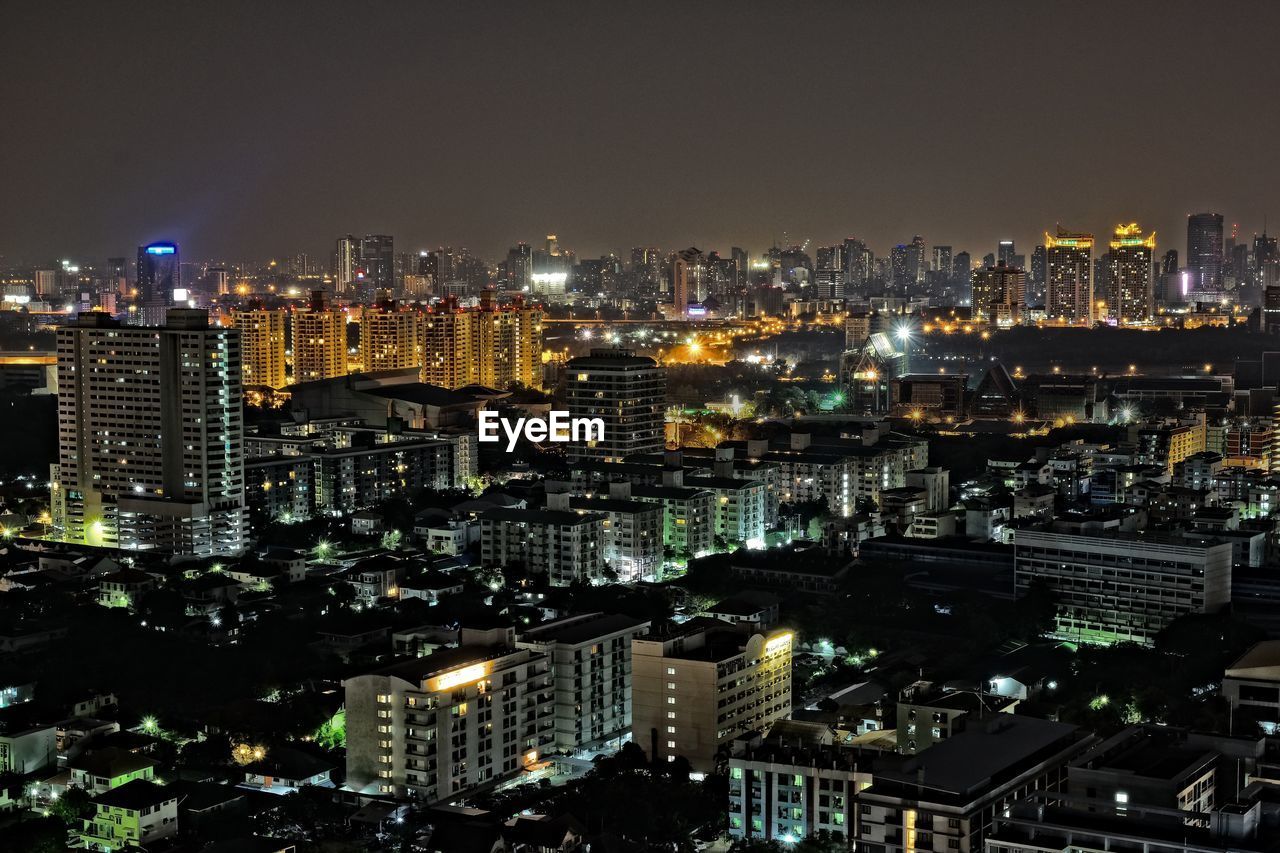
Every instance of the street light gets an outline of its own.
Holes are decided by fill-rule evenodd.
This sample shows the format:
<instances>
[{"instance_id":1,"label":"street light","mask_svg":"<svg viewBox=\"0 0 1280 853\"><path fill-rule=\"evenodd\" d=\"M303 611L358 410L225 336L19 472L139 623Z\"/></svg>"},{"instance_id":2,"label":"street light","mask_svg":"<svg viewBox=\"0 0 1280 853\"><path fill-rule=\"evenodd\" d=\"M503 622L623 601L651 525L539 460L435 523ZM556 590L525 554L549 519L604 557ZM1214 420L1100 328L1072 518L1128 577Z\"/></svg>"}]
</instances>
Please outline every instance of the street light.
<instances>
[{"instance_id":1,"label":"street light","mask_svg":"<svg viewBox=\"0 0 1280 853\"><path fill-rule=\"evenodd\" d=\"M912 333L912 328L910 322L906 321L898 325L895 330L895 335L903 346L903 375L909 374L909 349Z\"/></svg>"}]
</instances>

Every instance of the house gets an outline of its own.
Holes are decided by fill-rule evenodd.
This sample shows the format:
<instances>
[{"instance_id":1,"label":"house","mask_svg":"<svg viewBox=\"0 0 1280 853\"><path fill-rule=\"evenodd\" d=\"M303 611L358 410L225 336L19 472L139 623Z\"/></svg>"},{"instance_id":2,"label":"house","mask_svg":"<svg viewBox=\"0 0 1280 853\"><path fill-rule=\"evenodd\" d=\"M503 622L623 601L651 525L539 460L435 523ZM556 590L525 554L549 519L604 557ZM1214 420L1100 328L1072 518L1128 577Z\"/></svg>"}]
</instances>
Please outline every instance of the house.
<instances>
[{"instance_id":1,"label":"house","mask_svg":"<svg viewBox=\"0 0 1280 853\"><path fill-rule=\"evenodd\" d=\"M85 753L69 762L72 784L94 794L104 793L137 780L153 780L157 762L143 755L115 747L110 747Z\"/></svg>"},{"instance_id":2,"label":"house","mask_svg":"<svg viewBox=\"0 0 1280 853\"><path fill-rule=\"evenodd\" d=\"M243 787L257 789L278 794L292 793L305 786L333 787L332 774L336 767L332 762L295 749L284 747L271 750L264 758L246 766Z\"/></svg>"},{"instance_id":3,"label":"house","mask_svg":"<svg viewBox=\"0 0 1280 853\"><path fill-rule=\"evenodd\" d=\"M136 607L141 594L156 588L157 582L153 576L137 569L126 568L100 578L98 589L98 604L108 607Z\"/></svg>"},{"instance_id":4,"label":"house","mask_svg":"<svg viewBox=\"0 0 1280 853\"><path fill-rule=\"evenodd\" d=\"M150 781L138 779L93 797L91 801L95 809L94 816L85 820L83 829L79 832L80 840L84 847L93 851L113 851L131 847L144 847L178 834L178 792Z\"/></svg>"},{"instance_id":5,"label":"house","mask_svg":"<svg viewBox=\"0 0 1280 853\"><path fill-rule=\"evenodd\" d=\"M353 535L374 535L381 532L384 526L384 520L380 514L371 510L362 510L351 514L351 531Z\"/></svg>"},{"instance_id":6,"label":"house","mask_svg":"<svg viewBox=\"0 0 1280 853\"><path fill-rule=\"evenodd\" d=\"M56 763L56 730L54 726L39 726L23 729L15 728L11 732L0 726L0 774L11 773L21 775L37 772Z\"/></svg>"}]
</instances>

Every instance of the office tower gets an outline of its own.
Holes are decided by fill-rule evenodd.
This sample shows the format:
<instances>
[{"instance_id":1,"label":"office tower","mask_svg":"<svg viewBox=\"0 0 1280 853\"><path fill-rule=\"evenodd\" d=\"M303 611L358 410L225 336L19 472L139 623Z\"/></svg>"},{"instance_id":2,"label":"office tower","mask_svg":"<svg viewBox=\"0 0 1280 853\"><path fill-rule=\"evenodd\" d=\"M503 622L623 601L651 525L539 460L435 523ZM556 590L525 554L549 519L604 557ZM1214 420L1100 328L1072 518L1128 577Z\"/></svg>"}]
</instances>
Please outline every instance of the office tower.
<instances>
[{"instance_id":1,"label":"office tower","mask_svg":"<svg viewBox=\"0 0 1280 853\"><path fill-rule=\"evenodd\" d=\"M933 248L931 271L938 272L950 275L952 270L952 258L953 254L951 246L936 245Z\"/></svg>"},{"instance_id":2,"label":"office tower","mask_svg":"<svg viewBox=\"0 0 1280 853\"><path fill-rule=\"evenodd\" d=\"M335 292L342 296L350 296L354 294L356 280L361 268L361 249L360 242L354 235L346 235L337 239L336 244L334 270Z\"/></svg>"},{"instance_id":3,"label":"office tower","mask_svg":"<svg viewBox=\"0 0 1280 853\"><path fill-rule=\"evenodd\" d=\"M496 306L493 291L483 291L478 309L461 309L452 300L424 314L421 320L422 382L455 389L470 384L478 384L497 389L505 389L516 383L533 388L541 388L543 317L542 308L529 306L519 299L506 307Z\"/></svg>"},{"instance_id":4,"label":"office tower","mask_svg":"<svg viewBox=\"0 0 1280 853\"><path fill-rule=\"evenodd\" d=\"M910 294L914 278L912 271L912 261L910 247L904 244L899 244L890 249L890 285L895 294L901 296Z\"/></svg>"},{"instance_id":5,"label":"office tower","mask_svg":"<svg viewBox=\"0 0 1280 853\"><path fill-rule=\"evenodd\" d=\"M395 258L393 239L390 235L367 235L360 241L360 268L362 276L356 289L361 300L367 302L390 297L395 288L394 268Z\"/></svg>"},{"instance_id":6,"label":"office tower","mask_svg":"<svg viewBox=\"0 0 1280 853\"><path fill-rule=\"evenodd\" d=\"M1223 215L1214 213L1201 213L1187 216L1187 253L1186 266L1194 276L1193 289L1202 292L1219 291L1222 285L1223 258Z\"/></svg>"},{"instance_id":7,"label":"office tower","mask_svg":"<svg viewBox=\"0 0 1280 853\"><path fill-rule=\"evenodd\" d=\"M1161 264L1161 273L1166 275L1171 274L1176 274L1179 270L1179 257L1176 249L1169 249L1163 254Z\"/></svg>"},{"instance_id":8,"label":"office tower","mask_svg":"<svg viewBox=\"0 0 1280 853\"><path fill-rule=\"evenodd\" d=\"M242 351L243 386L265 386L275 389L283 388L288 384L286 374L286 312L281 310L256 309L238 310L231 313L231 326L239 331Z\"/></svg>"},{"instance_id":9,"label":"office tower","mask_svg":"<svg viewBox=\"0 0 1280 853\"><path fill-rule=\"evenodd\" d=\"M566 754L591 746L606 746L608 741L621 738L630 731L632 722L631 675L632 639L648 631L650 622L628 616L585 613L554 620L522 633L516 646L545 655L550 659L555 693L555 747Z\"/></svg>"},{"instance_id":10,"label":"office tower","mask_svg":"<svg viewBox=\"0 0 1280 853\"><path fill-rule=\"evenodd\" d=\"M1269 237L1264 229L1262 234L1254 237L1253 250L1253 260L1257 285L1264 289L1280 286L1280 252L1276 237Z\"/></svg>"},{"instance_id":11,"label":"office tower","mask_svg":"<svg viewBox=\"0 0 1280 853\"><path fill-rule=\"evenodd\" d=\"M844 266L846 277L846 293L863 291L867 282L873 277L874 257L864 242L854 237L848 237L843 242L844 256Z\"/></svg>"},{"instance_id":12,"label":"office tower","mask_svg":"<svg viewBox=\"0 0 1280 853\"><path fill-rule=\"evenodd\" d=\"M1153 259L1156 236L1154 232L1144 235L1138 223L1117 226L1110 244L1107 275L1106 308L1109 316L1115 318L1121 325L1148 323L1155 316L1155 299L1153 275Z\"/></svg>"},{"instance_id":13,"label":"office tower","mask_svg":"<svg viewBox=\"0 0 1280 853\"><path fill-rule=\"evenodd\" d=\"M137 259L138 323L145 325L159 325L164 323L167 310L174 304L176 291L180 288L179 259L177 247L175 243L161 242L138 247Z\"/></svg>"},{"instance_id":14,"label":"office tower","mask_svg":"<svg viewBox=\"0 0 1280 853\"><path fill-rule=\"evenodd\" d=\"M845 295L844 256L843 246L837 245L828 247L820 247L817 252L817 265L813 277L814 295L817 299L843 300Z\"/></svg>"},{"instance_id":15,"label":"office tower","mask_svg":"<svg viewBox=\"0 0 1280 853\"><path fill-rule=\"evenodd\" d=\"M603 440L569 445L570 457L620 461L633 454L658 452L665 444L664 424L666 397L666 371L651 358L638 356L629 349L593 349L590 355L569 359L565 369L567 407L573 417L602 418L605 427Z\"/></svg>"},{"instance_id":16,"label":"office tower","mask_svg":"<svg viewBox=\"0 0 1280 853\"><path fill-rule=\"evenodd\" d=\"M917 289L923 285L925 280L925 275L928 269L928 257L925 242L922 236L916 234L910 243L908 252L909 276L913 282L913 286Z\"/></svg>"},{"instance_id":17,"label":"office tower","mask_svg":"<svg viewBox=\"0 0 1280 853\"><path fill-rule=\"evenodd\" d=\"M670 269L673 315L682 320L688 316L688 307L690 303L702 301L705 296L705 265L703 253L694 246L672 254Z\"/></svg>"},{"instance_id":18,"label":"office tower","mask_svg":"<svg viewBox=\"0 0 1280 853\"><path fill-rule=\"evenodd\" d=\"M1046 313L1050 320L1070 324L1091 324L1093 316L1092 256L1093 238L1091 234L1067 232L1059 228L1056 235L1045 233L1047 274L1046 293Z\"/></svg>"},{"instance_id":19,"label":"office tower","mask_svg":"<svg viewBox=\"0 0 1280 853\"><path fill-rule=\"evenodd\" d=\"M953 255L952 270L953 277L956 281L963 282L966 286L969 282L972 268L972 259L969 252L963 251Z\"/></svg>"},{"instance_id":20,"label":"office tower","mask_svg":"<svg viewBox=\"0 0 1280 853\"><path fill-rule=\"evenodd\" d=\"M766 635L711 618L698 618L632 639L632 739L655 765L673 762L678 755L687 759L695 772L713 771L721 748L744 734L766 730L776 721L787 718L791 711L792 632L781 630Z\"/></svg>"},{"instance_id":21,"label":"office tower","mask_svg":"<svg viewBox=\"0 0 1280 853\"><path fill-rule=\"evenodd\" d=\"M128 295L128 276L127 259L123 257L112 257L107 259L105 274L105 288L123 297Z\"/></svg>"},{"instance_id":22,"label":"office tower","mask_svg":"<svg viewBox=\"0 0 1280 853\"><path fill-rule=\"evenodd\" d=\"M1033 583L1047 584L1057 602L1055 637L1093 643L1133 642L1150 645L1161 630L1177 618L1190 613L1215 613L1231 602L1232 545L1228 542L1207 538L1156 533L1091 535L1019 528L1014 535L1016 589L1019 596L1025 595ZM1115 572L1113 581L1106 573Z\"/></svg>"},{"instance_id":23,"label":"office tower","mask_svg":"<svg viewBox=\"0 0 1280 853\"><path fill-rule=\"evenodd\" d=\"M544 653L515 648L511 630L473 631L463 628L460 647L446 649L343 681L347 728L346 753L346 783L352 790L434 803L453 799L514 776L536 763L554 740L556 712L550 661Z\"/></svg>"},{"instance_id":24,"label":"office tower","mask_svg":"<svg viewBox=\"0 0 1280 853\"><path fill-rule=\"evenodd\" d=\"M994 325L1007 326L1020 324L1024 312L1026 293L1026 277L1024 271L1018 268L999 265L974 271L972 281L972 311L974 320L988 322Z\"/></svg>"},{"instance_id":25,"label":"office tower","mask_svg":"<svg viewBox=\"0 0 1280 853\"><path fill-rule=\"evenodd\" d=\"M240 342L237 331L210 327L206 311L173 308L161 327L122 326L103 313L81 313L76 325L58 330L58 380L59 458L52 475L51 513L54 525L66 542L198 556L240 553L247 544L248 528L244 488Z\"/></svg>"},{"instance_id":26,"label":"office tower","mask_svg":"<svg viewBox=\"0 0 1280 853\"><path fill-rule=\"evenodd\" d=\"M532 249L528 244L521 242L509 250L507 256L507 289L518 290L528 292L531 286L532 264Z\"/></svg>"},{"instance_id":27,"label":"office tower","mask_svg":"<svg viewBox=\"0 0 1280 853\"><path fill-rule=\"evenodd\" d=\"M406 368L422 366L422 342L419 327L419 314L414 311L397 310L394 303L383 303L375 306L366 306L362 313L360 323L359 342L362 370L366 372Z\"/></svg>"},{"instance_id":28,"label":"office tower","mask_svg":"<svg viewBox=\"0 0 1280 853\"><path fill-rule=\"evenodd\" d=\"M1001 240L998 244L996 261L998 265L1009 267L1015 266L1015 244L1013 240Z\"/></svg>"},{"instance_id":29,"label":"office tower","mask_svg":"<svg viewBox=\"0 0 1280 853\"><path fill-rule=\"evenodd\" d=\"M313 291L308 307L294 310L292 343L293 363L293 384L345 375L347 371L347 321L345 312L329 305L324 291Z\"/></svg>"},{"instance_id":30,"label":"office tower","mask_svg":"<svg viewBox=\"0 0 1280 853\"><path fill-rule=\"evenodd\" d=\"M1030 262L1029 279L1030 292L1034 301L1039 304L1043 303L1044 294L1047 276L1047 257L1045 245L1037 245L1033 251Z\"/></svg>"},{"instance_id":31,"label":"office tower","mask_svg":"<svg viewBox=\"0 0 1280 853\"><path fill-rule=\"evenodd\" d=\"M225 296L230 294L230 283L228 270L223 267L213 267L208 270L209 294L217 296Z\"/></svg>"}]
</instances>

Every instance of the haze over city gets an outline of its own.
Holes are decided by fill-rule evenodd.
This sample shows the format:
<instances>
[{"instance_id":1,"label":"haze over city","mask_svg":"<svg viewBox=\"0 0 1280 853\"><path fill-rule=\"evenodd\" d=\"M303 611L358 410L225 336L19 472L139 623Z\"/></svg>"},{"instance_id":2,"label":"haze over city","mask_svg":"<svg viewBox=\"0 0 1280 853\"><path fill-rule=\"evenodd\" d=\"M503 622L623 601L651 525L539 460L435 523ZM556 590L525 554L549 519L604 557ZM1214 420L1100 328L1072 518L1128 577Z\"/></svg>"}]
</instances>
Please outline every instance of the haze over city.
<instances>
[{"instance_id":1,"label":"haze over city","mask_svg":"<svg viewBox=\"0 0 1280 853\"><path fill-rule=\"evenodd\" d=\"M0 95L9 131L0 142L0 175L8 201L0 212L0 256L29 265L64 256L108 256L148 240L175 239L195 258L236 260L321 251L332 232L395 233L409 249L454 244L492 258L514 243L555 231L580 254L620 253L633 245L767 248L781 240L830 242L855 234L881 252L913 236L974 250L1008 237L1028 244L1055 225L1096 232L1134 219L1173 239L1189 213L1218 209L1247 236L1261 230L1280 179L1269 163L1280 117L1270 104L1280 67L1269 61L1280 10L1266 2L1234 5L1210 15L1194 4L963 4L743 3L724 6L434 3L200 3L109 6L15 1L5 7L12 40L1 58Z\"/></svg>"}]
</instances>

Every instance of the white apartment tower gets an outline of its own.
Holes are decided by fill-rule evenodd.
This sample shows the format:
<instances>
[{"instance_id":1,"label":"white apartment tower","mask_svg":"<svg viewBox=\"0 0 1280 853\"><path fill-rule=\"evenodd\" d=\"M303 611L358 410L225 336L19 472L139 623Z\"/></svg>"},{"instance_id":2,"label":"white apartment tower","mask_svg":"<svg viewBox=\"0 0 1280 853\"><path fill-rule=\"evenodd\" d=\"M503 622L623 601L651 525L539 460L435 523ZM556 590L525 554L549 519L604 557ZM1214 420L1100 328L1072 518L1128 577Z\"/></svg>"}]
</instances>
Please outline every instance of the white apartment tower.
<instances>
[{"instance_id":1,"label":"white apartment tower","mask_svg":"<svg viewBox=\"0 0 1280 853\"><path fill-rule=\"evenodd\" d=\"M103 313L81 313L76 325L59 330L57 337L59 460L53 468L51 505L55 530L68 542L199 556L240 553L247 544L248 524L244 486L241 351L238 331L211 327L204 310L172 309L160 327L123 326Z\"/></svg>"}]
</instances>

